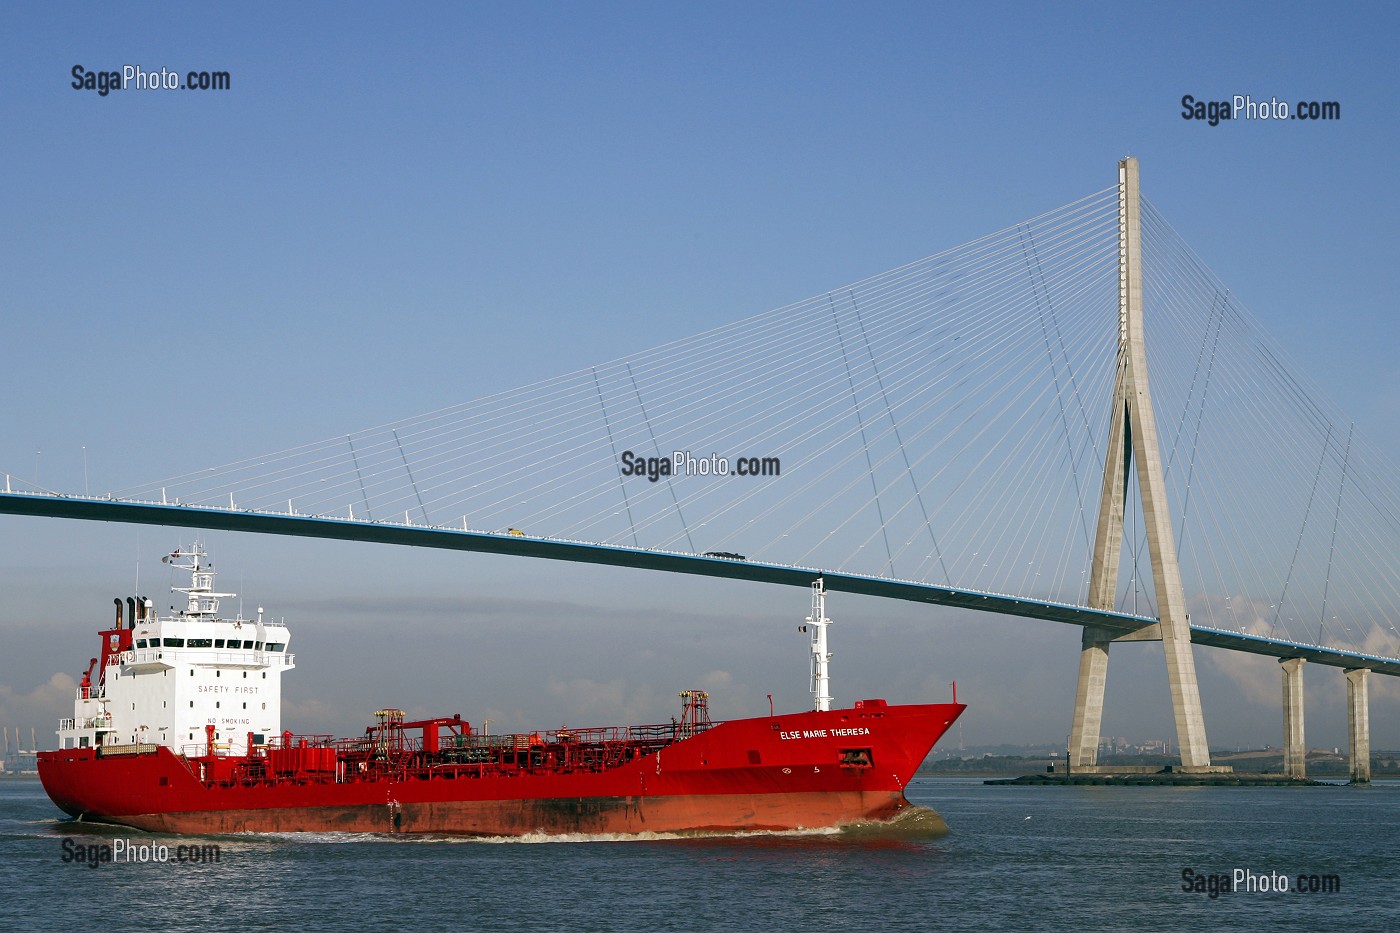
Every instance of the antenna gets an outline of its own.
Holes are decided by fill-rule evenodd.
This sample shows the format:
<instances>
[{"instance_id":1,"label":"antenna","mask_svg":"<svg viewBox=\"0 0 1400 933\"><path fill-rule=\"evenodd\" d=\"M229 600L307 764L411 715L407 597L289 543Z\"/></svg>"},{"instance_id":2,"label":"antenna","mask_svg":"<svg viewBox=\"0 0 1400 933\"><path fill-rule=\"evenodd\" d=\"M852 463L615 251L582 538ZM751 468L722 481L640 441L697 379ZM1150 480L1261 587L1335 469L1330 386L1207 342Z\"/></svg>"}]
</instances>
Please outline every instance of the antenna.
<instances>
[{"instance_id":1,"label":"antenna","mask_svg":"<svg viewBox=\"0 0 1400 933\"><path fill-rule=\"evenodd\" d=\"M811 642L811 690L814 700L814 708L818 711L829 711L831 702L829 664L831 654L828 650L827 634L826 630L832 620L825 616L825 591L823 578L818 578L812 585L812 612L802 629L809 634Z\"/></svg>"}]
</instances>

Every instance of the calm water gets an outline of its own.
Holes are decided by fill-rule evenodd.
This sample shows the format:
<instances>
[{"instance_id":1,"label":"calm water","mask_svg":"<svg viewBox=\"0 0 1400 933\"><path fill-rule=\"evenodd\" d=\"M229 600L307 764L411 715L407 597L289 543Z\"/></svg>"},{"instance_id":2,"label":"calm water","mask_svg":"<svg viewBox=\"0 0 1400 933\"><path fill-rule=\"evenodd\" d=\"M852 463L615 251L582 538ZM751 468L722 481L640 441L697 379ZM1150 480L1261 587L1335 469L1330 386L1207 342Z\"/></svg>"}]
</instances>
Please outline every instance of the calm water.
<instances>
[{"instance_id":1,"label":"calm water","mask_svg":"<svg viewBox=\"0 0 1400 933\"><path fill-rule=\"evenodd\" d=\"M908 790L911 801L937 809L952 827L949 834L763 836L633 841L527 842L421 841L356 836L207 837L194 841L220 844L218 864L102 864L95 868L63 862L65 838L84 844L128 839L174 845L192 840L61 823L36 781L0 781L0 930L609 930L1117 930L1124 929L1279 930L1385 930L1400 927L1399 784L1291 789L986 787L972 780L920 778ZM1185 867L1198 871L1338 875L1341 893L1236 893L1216 898L1181 891Z\"/></svg>"}]
</instances>

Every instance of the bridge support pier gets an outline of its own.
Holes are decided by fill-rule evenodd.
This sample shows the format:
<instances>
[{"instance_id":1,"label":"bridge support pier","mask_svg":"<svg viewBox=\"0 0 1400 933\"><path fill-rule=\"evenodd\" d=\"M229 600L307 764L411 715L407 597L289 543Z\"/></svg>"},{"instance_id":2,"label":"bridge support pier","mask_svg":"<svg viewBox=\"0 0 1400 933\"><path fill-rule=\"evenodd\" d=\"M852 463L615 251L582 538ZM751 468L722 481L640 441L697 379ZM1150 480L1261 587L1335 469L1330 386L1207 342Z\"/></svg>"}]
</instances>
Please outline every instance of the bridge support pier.
<instances>
[{"instance_id":1,"label":"bridge support pier","mask_svg":"<svg viewBox=\"0 0 1400 933\"><path fill-rule=\"evenodd\" d=\"M1368 668L1345 669L1347 683L1350 767L1351 782L1355 784L1371 783L1371 764L1369 728L1368 679L1371 672Z\"/></svg>"},{"instance_id":2,"label":"bridge support pier","mask_svg":"<svg viewBox=\"0 0 1400 933\"><path fill-rule=\"evenodd\" d=\"M1304 699L1303 668L1305 658L1280 659L1283 676L1284 750L1284 776L1295 779L1304 779L1306 775L1306 747L1304 735Z\"/></svg>"},{"instance_id":3,"label":"bridge support pier","mask_svg":"<svg viewBox=\"0 0 1400 933\"><path fill-rule=\"evenodd\" d=\"M1082 769L1095 766L1100 738L1108 663L1108 651L1113 638L1112 632L1086 625L1083 629L1081 658L1069 751L1069 766L1073 769Z\"/></svg>"}]
</instances>

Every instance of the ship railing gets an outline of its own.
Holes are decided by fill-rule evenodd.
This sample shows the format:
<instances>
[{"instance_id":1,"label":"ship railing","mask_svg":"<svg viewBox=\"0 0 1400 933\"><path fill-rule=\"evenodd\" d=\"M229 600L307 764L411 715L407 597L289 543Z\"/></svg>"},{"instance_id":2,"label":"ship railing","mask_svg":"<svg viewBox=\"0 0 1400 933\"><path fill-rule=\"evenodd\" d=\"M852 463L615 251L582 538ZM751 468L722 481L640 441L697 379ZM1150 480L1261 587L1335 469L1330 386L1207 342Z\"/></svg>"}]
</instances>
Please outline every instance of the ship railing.
<instances>
[{"instance_id":1,"label":"ship railing","mask_svg":"<svg viewBox=\"0 0 1400 933\"><path fill-rule=\"evenodd\" d=\"M476 734L445 737L441 747L506 750L523 750L549 745L573 743L584 744L598 744L628 740L629 727L614 727L561 728L527 733L504 733L493 735Z\"/></svg>"},{"instance_id":2,"label":"ship railing","mask_svg":"<svg viewBox=\"0 0 1400 933\"><path fill-rule=\"evenodd\" d=\"M84 709L92 707L105 699L105 684L79 686L75 691L75 699L81 704ZM75 706L75 715L79 712Z\"/></svg>"},{"instance_id":3,"label":"ship railing","mask_svg":"<svg viewBox=\"0 0 1400 933\"><path fill-rule=\"evenodd\" d=\"M110 721L106 716L71 718L59 719L59 731L72 731L76 729L93 729L106 728L110 726Z\"/></svg>"},{"instance_id":4,"label":"ship railing","mask_svg":"<svg viewBox=\"0 0 1400 933\"><path fill-rule=\"evenodd\" d=\"M694 725L672 722L660 724L598 727L561 728L528 733L505 733L494 735L473 734L444 737L443 747L520 750L549 745L573 743L587 745L634 742L645 744L664 744L685 736L699 733L719 723L703 723ZM405 746L412 746L415 741L414 737L405 736Z\"/></svg>"},{"instance_id":5,"label":"ship railing","mask_svg":"<svg viewBox=\"0 0 1400 933\"><path fill-rule=\"evenodd\" d=\"M481 734L461 735L455 735L445 739L443 743L444 747L463 748L510 749L521 746L521 742L528 736L505 733L494 735Z\"/></svg>"},{"instance_id":6,"label":"ship railing","mask_svg":"<svg viewBox=\"0 0 1400 933\"><path fill-rule=\"evenodd\" d=\"M221 663L244 664L252 664L266 666L284 666L291 665L294 661L294 654L281 652L259 651L249 651L245 650L236 655L229 652L222 652L216 656L216 661Z\"/></svg>"},{"instance_id":7,"label":"ship railing","mask_svg":"<svg viewBox=\"0 0 1400 933\"><path fill-rule=\"evenodd\" d=\"M288 736L278 735L268 737L267 746L277 748L287 748L302 747L304 742L305 747L339 747L361 741L357 739L336 739L330 734L292 734Z\"/></svg>"},{"instance_id":8,"label":"ship railing","mask_svg":"<svg viewBox=\"0 0 1400 933\"><path fill-rule=\"evenodd\" d=\"M295 654L291 653L248 650L231 651L217 649L160 647L156 648L134 649L109 656L108 664L124 663L129 664L141 664L162 662L164 653L168 652L185 657L195 657L201 663L253 666L290 666L294 664Z\"/></svg>"},{"instance_id":9,"label":"ship railing","mask_svg":"<svg viewBox=\"0 0 1400 933\"><path fill-rule=\"evenodd\" d=\"M635 741L675 740L680 725L673 720L670 724L635 725L628 728L628 738Z\"/></svg>"},{"instance_id":10,"label":"ship railing","mask_svg":"<svg viewBox=\"0 0 1400 933\"><path fill-rule=\"evenodd\" d=\"M294 655L289 653L261 651L250 649L240 649L236 651L198 648L194 649L185 648L184 651L197 654L198 659L203 663L251 666L285 666L293 663Z\"/></svg>"},{"instance_id":11,"label":"ship railing","mask_svg":"<svg viewBox=\"0 0 1400 933\"><path fill-rule=\"evenodd\" d=\"M558 742L575 742L599 744L605 742L626 741L631 727L605 727L571 728L565 727L554 731L553 739Z\"/></svg>"}]
</instances>

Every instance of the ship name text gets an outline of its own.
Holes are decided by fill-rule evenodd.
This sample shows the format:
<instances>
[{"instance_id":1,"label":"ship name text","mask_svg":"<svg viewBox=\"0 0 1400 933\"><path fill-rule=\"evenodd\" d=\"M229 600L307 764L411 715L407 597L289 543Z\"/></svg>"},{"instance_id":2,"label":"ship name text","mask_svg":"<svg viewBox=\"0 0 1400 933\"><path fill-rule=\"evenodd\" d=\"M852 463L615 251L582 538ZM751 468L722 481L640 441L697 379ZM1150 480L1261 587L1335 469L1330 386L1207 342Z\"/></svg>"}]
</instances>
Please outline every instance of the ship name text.
<instances>
[{"instance_id":1,"label":"ship name text","mask_svg":"<svg viewBox=\"0 0 1400 933\"><path fill-rule=\"evenodd\" d=\"M780 740L806 739L871 735L870 729L866 727L854 727L846 728L834 728L805 730L779 731Z\"/></svg>"}]
</instances>

